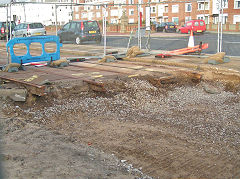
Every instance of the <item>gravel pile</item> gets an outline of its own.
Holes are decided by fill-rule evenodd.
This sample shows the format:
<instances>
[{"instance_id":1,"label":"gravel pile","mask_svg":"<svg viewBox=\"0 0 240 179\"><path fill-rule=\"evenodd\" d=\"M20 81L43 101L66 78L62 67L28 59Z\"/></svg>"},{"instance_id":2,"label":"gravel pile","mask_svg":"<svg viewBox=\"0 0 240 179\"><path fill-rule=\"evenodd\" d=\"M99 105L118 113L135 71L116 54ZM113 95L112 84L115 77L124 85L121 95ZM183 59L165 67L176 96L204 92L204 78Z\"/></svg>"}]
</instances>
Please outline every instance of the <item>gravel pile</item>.
<instances>
[{"instance_id":1,"label":"gravel pile","mask_svg":"<svg viewBox=\"0 0 240 179\"><path fill-rule=\"evenodd\" d=\"M80 110L89 117L98 117L106 119L129 120L137 122L141 120L145 120L163 123L179 128L188 136L192 136L192 139L201 137L203 141L214 143L223 142L228 146L235 148L239 148L240 136L240 122L239 118L240 114L240 92L235 93L224 91L224 86L220 84L215 84L214 88L218 91L214 94L206 92L203 82L195 86L186 85L177 87L171 90L161 90L155 87L146 81L133 79L132 80L124 83L126 89L124 92L120 92L114 95L109 95L112 97L100 96L90 97L83 94L76 98L60 99L62 100L55 99L53 106L43 108L38 111L33 108L26 110L21 110L18 106L13 110L20 111L24 113L32 115L32 120L46 122L49 118L65 113L77 114ZM218 155L218 150L210 152L213 152ZM5 107L10 108L7 104ZM230 153L229 155L235 155Z\"/></svg>"}]
</instances>

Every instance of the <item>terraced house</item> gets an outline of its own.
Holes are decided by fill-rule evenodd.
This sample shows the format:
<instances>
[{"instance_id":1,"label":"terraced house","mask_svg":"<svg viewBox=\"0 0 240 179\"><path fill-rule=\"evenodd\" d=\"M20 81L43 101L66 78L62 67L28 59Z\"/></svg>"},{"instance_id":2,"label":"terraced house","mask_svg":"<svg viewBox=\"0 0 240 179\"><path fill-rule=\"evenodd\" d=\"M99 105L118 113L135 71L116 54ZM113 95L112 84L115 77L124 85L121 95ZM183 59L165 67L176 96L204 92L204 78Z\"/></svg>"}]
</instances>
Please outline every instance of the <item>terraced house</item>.
<instances>
[{"instance_id":1,"label":"terraced house","mask_svg":"<svg viewBox=\"0 0 240 179\"><path fill-rule=\"evenodd\" d=\"M240 0L191 0L187 1L179 0L82 0L74 0L73 3L83 3L87 5L81 6L75 6L74 11L74 20L83 19L102 20L103 13L105 7L101 5L106 3L106 14L108 23L116 24L121 22L119 21L124 12L128 18L128 23L138 23L138 12L141 12L142 16L142 20L144 21L146 17L146 6L150 6L151 20L153 22L168 22L172 21L179 25L184 23L189 20L194 19L204 19L207 24L217 24L219 20L222 20L223 24L235 24L240 21ZM223 7L223 13L218 12ZM140 3L140 6L136 5Z\"/></svg>"}]
</instances>

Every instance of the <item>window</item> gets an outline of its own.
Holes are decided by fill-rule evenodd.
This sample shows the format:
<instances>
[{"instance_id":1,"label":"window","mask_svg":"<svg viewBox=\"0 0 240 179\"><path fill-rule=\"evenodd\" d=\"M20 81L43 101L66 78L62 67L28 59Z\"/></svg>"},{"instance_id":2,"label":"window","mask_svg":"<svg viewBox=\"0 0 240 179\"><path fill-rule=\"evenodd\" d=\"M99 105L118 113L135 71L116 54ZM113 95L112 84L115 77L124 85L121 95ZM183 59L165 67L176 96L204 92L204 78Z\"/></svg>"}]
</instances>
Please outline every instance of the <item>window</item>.
<instances>
[{"instance_id":1,"label":"window","mask_svg":"<svg viewBox=\"0 0 240 179\"><path fill-rule=\"evenodd\" d=\"M186 16L185 18L185 22L190 21L191 20L191 16Z\"/></svg>"},{"instance_id":2,"label":"window","mask_svg":"<svg viewBox=\"0 0 240 179\"><path fill-rule=\"evenodd\" d=\"M199 26L199 22L195 21L194 24L194 26Z\"/></svg>"},{"instance_id":3,"label":"window","mask_svg":"<svg viewBox=\"0 0 240 179\"><path fill-rule=\"evenodd\" d=\"M101 17L101 16L100 12L97 12L96 15L97 18Z\"/></svg>"},{"instance_id":4,"label":"window","mask_svg":"<svg viewBox=\"0 0 240 179\"><path fill-rule=\"evenodd\" d=\"M118 10L111 10L111 16L117 16L118 14Z\"/></svg>"},{"instance_id":5,"label":"window","mask_svg":"<svg viewBox=\"0 0 240 179\"><path fill-rule=\"evenodd\" d=\"M167 13L168 11L168 5L164 6L164 12Z\"/></svg>"},{"instance_id":6,"label":"window","mask_svg":"<svg viewBox=\"0 0 240 179\"><path fill-rule=\"evenodd\" d=\"M156 8L157 7L153 6L149 8L151 8L151 13L156 13Z\"/></svg>"},{"instance_id":7,"label":"window","mask_svg":"<svg viewBox=\"0 0 240 179\"><path fill-rule=\"evenodd\" d=\"M209 10L209 2L198 2L198 10Z\"/></svg>"},{"instance_id":8,"label":"window","mask_svg":"<svg viewBox=\"0 0 240 179\"><path fill-rule=\"evenodd\" d=\"M70 30L75 30L77 24L74 22L72 24L71 22Z\"/></svg>"},{"instance_id":9,"label":"window","mask_svg":"<svg viewBox=\"0 0 240 179\"><path fill-rule=\"evenodd\" d=\"M40 23L32 23L34 24L29 24L29 28L33 29L40 28L44 28L44 26Z\"/></svg>"},{"instance_id":10,"label":"window","mask_svg":"<svg viewBox=\"0 0 240 179\"><path fill-rule=\"evenodd\" d=\"M77 27L77 29L81 29L81 23L77 23L76 29Z\"/></svg>"},{"instance_id":11,"label":"window","mask_svg":"<svg viewBox=\"0 0 240 179\"><path fill-rule=\"evenodd\" d=\"M129 4L134 4L134 0L129 0Z\"/></svg>"},{"instance_id":12,"label":"window","mask_svg":"<svg viewBox=\"0 0 240 179\"><path fill-rule=\"evenodd\" d=\"M87 13L82 13L81 16L83 18L87 18Z\"/></svg>"},{"instance_id":13,"label":"window","mask_svg":"<svg viewBox=\"0 0 240 179\"><path fill-rule=\"evenodd\" d=\"M177 17L173 17L172 19L172 23L173 22L178 25L179 23L179 18Z\"/></svg>"},{"instance_id":14,"label":"window","mask_svg":"<svg viewBox=\"0 0 240 179\"><path fill-rule=\"evenodd\" d=\"M192 22L189 22L185 25L188 26L192 26Z\"/></svg>"},{"instance_id":15,"label":"window","mask_svg":"<svg viewBox=\"0 0 240 179\"><path fill-rule=\"evenodd\" d=\"M134 23L134 19L129 19L129 23Z\"/></svg>"},{"instance_id":16,"label":"window","mask_svg":"<svg viewBox=\"0 0 240 179\"><path fill-rule=\"evenodd\" d=\"M75 18L78 19L79 19L79 14L75 14Z\"/></svg>"},{"instance_id":17,"label":"window","mask_svg":"<svg viewBox=\"0 0 240 179\"><path fill-rule=\"evenodd\" d=\"M226 24L228 20L228 15L226 14L222 14L224 15L219 17L223 19L219 20L222 21L223 24Z\"/></svg>"},{"instance_id":18,"label":"window","mask_svg":"<svg viewBox=\"0 0 240 179\"><path fill-rule=\"evenodd\" d=\"M190 3L186 3L185 6L185 12L191 12L192 10L192 4Z\"/></svg>"},{"instance_id":19,"label":"window","mask_svg":"<svg viewBox=\"0 0 240 179\"><path fill-rule=\"evenodd\" d=\"M172 13L178 13L179 9L179 5L172 5Z\"/></svg>"},{"instance_id":20,"label":"window","mask_svg":"<svg viewBox=\"0 0 240 179\"><path fill-rule=\"evenodd\" d=\"M129 9L129 15L134 15L134 9Z\"/></svg>"},{"instance_id":21,"label":"window","mask_svg":"<svg viewBox=\"0 0 240 179\"><path fill-rule=\"evenodd\" d=\"M234 8L236 9L240 9L240 0L234 0Z\"/></svg>"},{"instance_id":22,"label":"window","mask_svg":"<svg viewBox=\"0 0 240 179\"><path fill-rule=\"evenodd\" d=\"M200 26L204 26L204 22L202 21L200 21Z\"/></svg>"},{"instance_id":23,"label":"window","mask_svg":"<svg viewBox=\"0 0 240 179\"><path fill-rule=\"evenodd\" d=\"M74 11L77 12L78 12L78 7L74 7Z\"/></svg>"},{"instance_id":24,"label":"window","mask_svg":"<svg viewBox=\"0 0 240 179\"><path fill-rule=\"evenodd\" d=\"M197 15L197 19L200 20L204 20L204 16L202 15Z\"/></svg>"},{"instance_id":25,"label":"window","mask_svg":"<svg viewBox=\"0 0 240 179\"><path fill-rule=\"evenodd\" d=\"M96 6L96 10L100 10L100 6L98 6L100 5Z\"/></svg>"},{"instance_id":26,"label":"window","mask_svg":"<svg viewBox=\"0 0 240 179\"><path fill-rule=\"evenodd\" d=\"M63 30L68 30L70 26L70 23L66 23L68 24L64 25Z\"/></svg>"},{"instance_id":27,"label":"window","mask_svg":"<svg viewBox=\"0 0 240 179\"><path fill-rule=\"evenodd\" d=\"M205 18L204 22L205 20L205 24L209 24L209 15L206 15Z\"/></svg>"},{"instance_id":28,"label":"window","mask_svg":"<svg viewBox=\"0 0 240 179\"><path fill-rule=\"evenodd\" d=\"M213 21L214 19L213 23L214 21L214 24L219 24L217 23L222 21L223 25L224 23L225 25L228 19L228 15L227 14L223 14L223 15L224 16L220 15L220 18L216 17L214 17Z\"/></svg>"},{"instance_id":29,"label":"window","mask_svg":"<svg viewBox=\"0 0 240 179\"><path fill-rule=\"evenodd\" d=\"M222 1L223 5L223 8L228 8L228 0L224 0Z\"/></svg>"},{"instance_id":30,"label":"window","mask_svg":"<svg viewBox=\"0 0 240 179\"><path fill-rule=\"evenodd\" d=\"M197 15L197 19L200 20L204 20L205 22L205 24L209 24L209 15L207 14L199 14L201 15Z\"/></svg>"},{"instance_id":31,"label":"window","mask_svg":"<svg viewBox=\"0 0 240 179\"><path fill-rule=\"evenodd\" d=\"M235 23L240 22L240 15L234 15L233 18L233 24L237 24Z\"/></svg>"},{"instance_id":32,"label":"window","mask_svg":"<svg viewBox=\"0 0 240 179\"><path fill-rule=\"evenodd\" d=\"M116 24L117 23L117 19L111 19L110 22L112 24Z\"/></svg>"},{"instance_id":33,"label":"window","mask_svg":"<svg viewBox=\"0 0 240 179\"><path fill-rule=\"evenodd\" d=\"M87 22L83 22L84 27L86 27L88 29L94 29L98 28L98 25L96 21L89 21Z\"/></svg>"},{"instance_id":34,"label":"window","mask_svg":"<svg viewBox=\"0 0 240 179\"><path fill-rule=\"evenodd\" d=\"M151 17L150 20L152 22L156 22L156 18L155 17Z\"/></svg>"}]
</instances>

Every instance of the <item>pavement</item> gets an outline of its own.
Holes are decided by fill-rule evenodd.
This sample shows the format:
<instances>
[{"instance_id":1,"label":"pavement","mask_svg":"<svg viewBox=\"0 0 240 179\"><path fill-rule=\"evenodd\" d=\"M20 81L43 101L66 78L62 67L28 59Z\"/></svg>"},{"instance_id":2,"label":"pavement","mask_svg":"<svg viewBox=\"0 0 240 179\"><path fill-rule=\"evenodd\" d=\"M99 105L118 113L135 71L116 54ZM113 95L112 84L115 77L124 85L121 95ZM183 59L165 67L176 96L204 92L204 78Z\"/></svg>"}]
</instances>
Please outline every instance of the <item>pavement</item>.
<instances>
[{"instance_id":1,"label":"pavement","mask_svg":"<svg viewBox=\"0 0 240 179\"><path fill-rule=\"evenodd\" d=\"M182 37L189 36L189 34L173 33L157 32L151 32L150 36L153 37ZM107 32L107 36L130 36L131 33L130 32L126 33L114 32ZM225 32L227 31L223 32L223 34L240 34L240 32ZM207 31L204 33L218 33L218 31ZM147 31L145 35L148 35L148 33Z\"/></svg>"}]
</instances>

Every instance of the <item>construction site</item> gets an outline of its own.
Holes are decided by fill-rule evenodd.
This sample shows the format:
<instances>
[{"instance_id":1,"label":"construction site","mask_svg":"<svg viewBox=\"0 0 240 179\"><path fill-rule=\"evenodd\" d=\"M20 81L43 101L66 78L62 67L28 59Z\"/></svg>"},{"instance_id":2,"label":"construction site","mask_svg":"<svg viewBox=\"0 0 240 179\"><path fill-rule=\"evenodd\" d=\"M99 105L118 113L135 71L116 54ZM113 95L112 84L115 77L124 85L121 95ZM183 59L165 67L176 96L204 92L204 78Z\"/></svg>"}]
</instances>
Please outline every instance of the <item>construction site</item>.
<instances>
[{"instance_id":1,"label":"construction site","mask_svg":"<svg viewBox=\"0 0 240 179\"><path fill-rule=\"evenodd\" d=\"M60 53L61 59L48 63L36 62L6 66L8 60L6 46L6 42L1 41L1 47L0 58L2 66L0 73L1 119L1 168L2 176L6 178L83 178L100 179L107 178L111 179L152 178L240 178L239 138L240 134L240 61L238 57L226 57L224 52L212 55L201 53L174 54L173 52L156 54L144 51L135 46L126 49L107 47L107 54L99 59L103 47L94 44L80 45L66 43L62 45ZM26 54L26 48L15 45L14 52L20 54ZM42 54L40 46L31 46L31 54ZM49 52L54 52L57 45L51 44L44 49Z\"/></svg>"},{"instance_id":2,"label":"construction site","mask_svg":"<svg viewBox=\"0 0 240 179\"><path fill-rule=\"evenodd\" d=\"M146 28L142 27L141 4L135 4L137 13L131 10L133 14L138 16L138 25L127 32L128 20L123 14L121 19L120 30L111 34L107 22L107 12L114 12L115 5L100 4L103 11L101 28L87 30L94 42L82 43L80 37L73 38L73 42L61 40L59 33L64 27L58 27L63 21L63 10L71 6L71 17L73 9L80 8L85 8L85 4L66 4L52 4L51 10L55 13L55 27L48 28L44 35L29 36L14 37L6 35L6 39L0 40L0 141L0 178L24 178L70 179L74 178L85 179L137 179L204 178L240 178L240 61L240 57L231 54L239 54L238 47L237 35L228 35L227 43L222 46L225 36L219 33L215 35L202 31L195 42L195 34L192 30L185 34L178 33L152 32L150 26L150 5L145 9L149 11L149 16ZM83 21L79 25L82 30L87 27ZM11 23L11 6L15 3L11 1L9 8ZM19 6L26 6L28 2L23 2ZM100 39L94 38L98 31ZM216 36L219 40L216 46ZM152 46L158 46L153 51ZM27 17L24 10L25 22ZM209 39L213 41L204 42Z\"/></svg>"}]
</instances>

